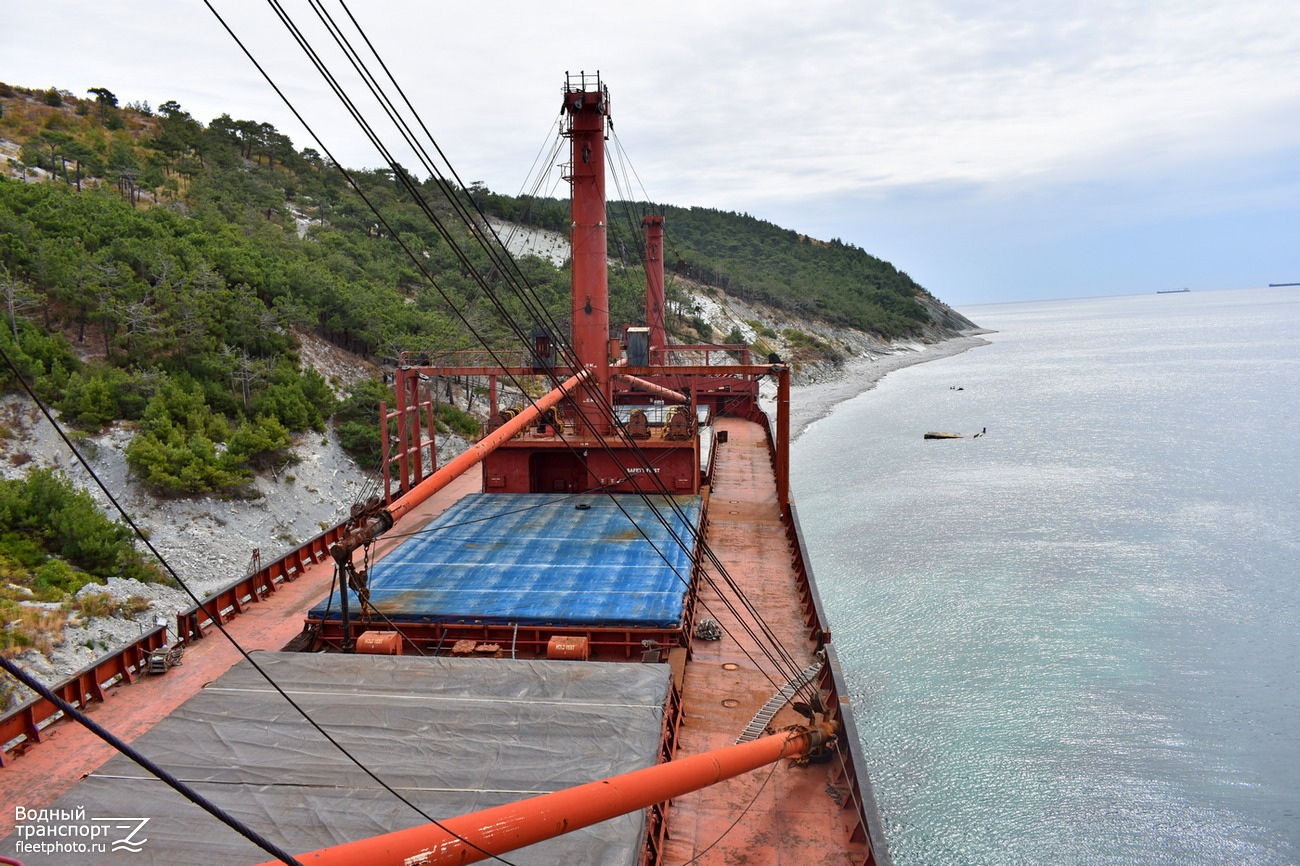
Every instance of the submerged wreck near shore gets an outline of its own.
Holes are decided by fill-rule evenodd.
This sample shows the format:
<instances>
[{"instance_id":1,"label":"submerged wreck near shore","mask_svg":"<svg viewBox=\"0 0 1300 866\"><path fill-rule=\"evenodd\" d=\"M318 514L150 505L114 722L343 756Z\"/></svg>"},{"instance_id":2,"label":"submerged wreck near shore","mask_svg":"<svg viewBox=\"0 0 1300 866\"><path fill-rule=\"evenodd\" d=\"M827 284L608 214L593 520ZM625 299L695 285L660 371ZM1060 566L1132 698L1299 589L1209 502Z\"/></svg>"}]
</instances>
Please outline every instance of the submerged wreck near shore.
<instances>
[{"instance_id":1,"label":"submerged wreck near shore","mask_svg":"<svg viewBox=\"0 0 1300 866\"><path fill-rule=\"evenodd\" d=\"M964 434L956 433L931 431L924 434L923 439L951 439L966 438ZM986 434L988 428L984 427L980 432L974 434L969 438L978 438Z\"/></svg>"}]
</instances>

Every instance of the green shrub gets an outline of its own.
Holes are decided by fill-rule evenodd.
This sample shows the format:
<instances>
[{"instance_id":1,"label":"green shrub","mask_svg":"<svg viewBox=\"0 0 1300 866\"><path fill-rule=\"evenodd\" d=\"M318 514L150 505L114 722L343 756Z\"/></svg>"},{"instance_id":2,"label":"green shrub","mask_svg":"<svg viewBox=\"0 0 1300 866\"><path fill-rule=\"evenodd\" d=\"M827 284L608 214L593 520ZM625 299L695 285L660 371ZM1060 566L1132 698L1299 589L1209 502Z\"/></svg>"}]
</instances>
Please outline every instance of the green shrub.
<instances>
[{"instance_id":1,"label":"green shrub","mask_svg":"<svg viewBox=\"0 0 1300 866\"><path fill-rule=\"evenodd\" d=\"M480 421L472 415L451 404L439 404L436 413L436 418L446 424L448 428L464 438L472 440L478 437L481 427Z\"/></svg>"},{"instance_id":2,"label":"green shrub","mask_svg":"<svg viewBox=\"0 0 1300 866\"><path fill-rule=\"evenodd\" d=\"M122 370L112 367L99 366L85 368L70 377L60 399L55 404L63 418L83 429L98 430L115 420L121 418L139 417L139 410L143 408L143 401L138 399L132 402L137 411L133 413L124 408L124 398L131 377Z\"/></svg>"},{"instance_id":3,"label":"green shrub","mask_svg":"<svg viewBox=\"0 0 1300 866\"><path fill-rule=\"evenodd\" d=\"M707 343L711 341L713 336L713 326L699 316L694 316L691 320L691 326L700 336L703 341Z\"/></svg>"},{"instance_id":4,"label":"green shrub","mask_svg":"<svg viewBox=\"0 0 1300 866\"><path fill-rule=\"evenodd\" d=\"M80 596L72 606L87 618L102 617L130 617L150 609L150 601L140 596L134 595L121 602L107 592L89 592Z\"/></svg>"},{"instance_id":5,"label":"green shrub","mask_svg":"<svg viewBox=\"0 0 1300 866\"><path fill-rule=\"evenodd\" d=\"M363 467L377 466L381 456L381 446L377 421L370 424L357 420L337 422L335 430L340 446L352 456Z\"/></svg>"},{"instance_id":6,"label":"green shrub","mask_svg":"<svg viewBox=\"0 0 1300 866\"><path fill-rule=\"evenodd\" d=\"M254 412L260 416L268 416L277 420L286 428L294 430L312 429L323 430L323 417L319 410L307 399L298 383L273 384L261 392L253 403Z\"/></svg>"},{"instance_id":7,"label":"green shrub","mask_svg":"<svg viewBox=\"0 0 1300 866\"><path fill-rule=\"evenodd\" d=\"M381 458L381 443L379 429L379 403L384 402L393 407L396 401L393 391L384 384L376 380L360 380L354 384L348 396L339 406L335 414L335 431L341 446L363 467L377 466Z\"/></svg>"},{"instance_id":8,"label":"green shrub","mask_svg":"<svg viewBox=\"0 0 1300 866\"><path fill-rule=\"evenodd\" d=\"M230 463L219 458L213 441L200 433L186 435L183 430L170 426L142 432L135 437L126 449L127 461L133 472L141 481L164 493L196 494L213 491L230 491L241 487L247 481L248 473L240 468L231 468Z\"/></svg>"},{"instance_id":9,"label":"green shrub","mask_svg":"<svg viewBox=\"0 0 1300 866\"><path fill-rule=\"evenodd\" d=\"M74 606L88 619L98 617L108 617L115 616L118 611L118 604L115 598L107 593L87 593L78 598Z\"/></svg>"},{"instance_id":10,"label":"green shrub","mask_svg":"<svg viewBox=\"0 0 1300 866\"><path fill-rule=\"evenodd\" d=\"M243 460L263 442L262 435L275 428L258 431L255 425L244 433L240 449L219 456L215 443L230 438L229 424L223 416L213 414L204 400L202 388L195 384L188 387L180 380L168 380L158 390L145 409L142 427L126 449L127 462L134 474L142 481L160 492L176 494L196 494L215 491L237 492L242 490L250 474L243 466Z\"/></svg>"},{"instance_id":11,"label":"green shrub","mask_svg":"<svg viewBox=\"0 0 1300 866\"><path fill-rule=\"evenodd\" d=\"M89 494L74 487L62 474L46 469L36 469L22 480L0 481L0 569L10 582L23 583L22 574L30 575L30 582L45 600L55 600L64 593L73 593L89 582L116 575L143 581L163 582L167 580L157 567L145 561L133 545L134 535L128 526L105 517Z\"/></svg>"},{"instance_id":12,"label":"green shrub","mask_svg":"<svg viewBox=\"0 0 1300 866\"><path fill-rule=\"evenodd\" d=\"M274 417L267 416L248 421L244 421L229 438L224 460L228 468L237 472L243 465L251 465L257 468L267 468L276 460L283 458L292 441L289 433L281 422Z\"/></svg>"},{"instance_id":13,"label":"green shrub","mask_svg":"<svg viewBox=\"0 0 1300 866\"><path fill-rule=\"evenodd\" d=\"M92 575L75 570L64 561L57 559L50 559L37 570L34 583L38 598L48 601L60 600L65 594L74 594L85 585L96 580Z\"/></svg>"},{"instance_id":14,"label":"green shrub","mask_svg":"<svg viewBox=\"0 0 1300 866\"><path fill-rule=\"evenodd\" d=\"M48 398L57 396L68 381L70 372L82 366L62 334L49 335L30 322L21 321L17 322L18 340L15 339L7 321L0 328L0 345L9 356L23 377L41 397ZM9 366L5 364L0 374L0 389L19 389L19 385Z\"/></svg>"}]
</instances>

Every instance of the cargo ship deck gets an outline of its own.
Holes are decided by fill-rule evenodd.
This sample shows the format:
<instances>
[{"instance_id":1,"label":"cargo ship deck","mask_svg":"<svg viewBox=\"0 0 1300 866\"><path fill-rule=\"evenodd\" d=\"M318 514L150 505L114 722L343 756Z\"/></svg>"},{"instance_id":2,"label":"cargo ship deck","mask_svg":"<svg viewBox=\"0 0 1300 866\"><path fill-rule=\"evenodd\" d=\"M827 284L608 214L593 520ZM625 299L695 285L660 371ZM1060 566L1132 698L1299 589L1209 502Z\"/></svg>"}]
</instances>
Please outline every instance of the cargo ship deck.
<instances>
[{"instance_id":1,"label":"cargo ship deck","mask_svg":"<svg viewBox=\"0 0 1300 866\"><path fill-rule=\"evenodd\" d=\"M400 634L408 653L444 653L458 646L465 652L499 653L511 658L545 656L551 639L558 635L583 643L582 657L640 659L647 641L659 644L680 643L682 627L689 627L694 544L704 506L703 497L623 494L477 493L465 497L426 526L409 534L398 550L369 568L364 605L358 592L349 590L347 635L354 641L368 629ZM342 600L335 595L313 607L307 618L325 645L338 648L344 635Z\"/></svg>"},{"instance_id":2,"label":"cargo ship deck","mask_svg":"<svg viewBox=\"0 0 1300 866\"><path fill-rule=\"evenodd\" d=\"M209 630L206 638L187 643L183 663L163 675L137 678L134 683L120 683L106 690L104 701L87 704L87 711L94 720L130 744L209 683L225 673L242 658L237 648L214 630ZM114 749L85 728L62 718L45 728L17 759L7 762L2 771L6 797L19 804L48 804L71 789L76 782L116 754ZM276 593L225 623L224 628L247 651L279 651L301 635L304 614L329 590L334 564L328 560L306 566L293 581L282 584ZM479 478L468 474L422 504L409 518L413 527L424 525L479 486ZM14 828L14 812L0 811L0 838L6 837ZM382 539L376 547L377 559L399 546L399 539Z\"/></svg>"},{"instance_id":3,"label":"cargo ship deck","mask_svg":"<svg viewBox=\"0 0 1300 866\"><path fill-rule=\"evenodd\" d=\"M371 601L393 616L379 627L416 628L405 655L255 653L276 679L383 778L437 819L735 743L758 718L759 733L809 721L776 696L787 684L761 648L777 641L796 668L816 671L810 688L829 695L807 592L794 568L795 552L778 505L766 430L752 421L723 418L712 483L700 497L682 497L686 522L698 521L704 502L703 538L735 585L729 587L714 564L698 567L699 550L670 555L664 537L642 535L619 509L573 508L575 497L476 495L476 472L426 502L406 538L383 539L373 570ZM97 720L131 740L268 837L292 850L307 850L425 821L337 754L217 636L189 651L182 667L121 690L94 713ZM511 863L637 864L646 847L660 864L748 862L753 864L868 863L871 855L856 798L851 750L836 748L825 763L784 761L575 836L511 853ZM257 863L259 852L77 726L62 723L48 735L60 740L58 748L38 747L4 771L20 801L103 811L125 801L151 822L150 863L201 851L204 863ZM633 635L672 633L676 649L651 637L632 662L546 660L544 643L525 650L470 640L460 648L424 629L429 612L473 609L500 628L513 630L537 570L550 575L543 587L599 597L597 604L577 607L571 623L546 621L547 634L607 624L611 616ZM254 616L244 615L227 626L246 649L277 650L325 612L328 566L323 564ZM556 532L588 519L628 545L624 553L585 557L521 534L508 513L538 515ZM477 557L446 557L469 543L502 549L532 552L501 574L517 576L523 591L513 596L483 577ZM707 640L663 626L674 617L683 621L689 607L722 626L721 640ZM463 580L484 592L438 594ZM666 614L657 601L664 581L673 588ZM106 855L105 864L141 862L136 855ZM681 571L696 574L693 588L679 583ZM496 525L483 508L506 518ZM574 739L557 750L557 735Z\"/></svg>"},{"instance_id":4,"label":"cargo ship deck","mask_svg":"<svg viewBox=\"0 0 1300 866\"><path fill-rule=\"evenodd\" d=\"M123 853L97 850L94 863L259 863L264 854L224 827L256 828L262 847L287 863L303 850L308 863L470 863L485 851L471 836L516 866L684 866L691 863L874 865L887 862L847 696L789 498L790 366L775 357L753 364L749 345L673 345L666 332L661 216L646 216L646 327L610 328L604 173L610 95L597 76L565 76L562 134L570 144L570 339L562 345L549 313L528 333L514 321L523 360L440 360L419 349L399 353L393 376L395 407L378 406L384 495L359 504L315 556L330 557L282 589L254 580L176 617L186 660L168 671L166 649L150 645L147 660L160 674L116 691L94 712L99 722L140 746L237 818L219 824L78 728L60 722L41 731L34 711L13 735L27 752L4 769L7 794L52 813L149 822L148 846ZM461 454L436 468L436 387L451 377L485 378L491 411L479 438ZM760 379L777 381L775 430L759 408ZM245 654L210 633L230 610L243 615L227 626ZM84 863L82 852L57 852L42 863ZM501 405L500 379L511 383L510 406ZM327 743L317 725L357 760Z\"/></svg>"}]
</instances>

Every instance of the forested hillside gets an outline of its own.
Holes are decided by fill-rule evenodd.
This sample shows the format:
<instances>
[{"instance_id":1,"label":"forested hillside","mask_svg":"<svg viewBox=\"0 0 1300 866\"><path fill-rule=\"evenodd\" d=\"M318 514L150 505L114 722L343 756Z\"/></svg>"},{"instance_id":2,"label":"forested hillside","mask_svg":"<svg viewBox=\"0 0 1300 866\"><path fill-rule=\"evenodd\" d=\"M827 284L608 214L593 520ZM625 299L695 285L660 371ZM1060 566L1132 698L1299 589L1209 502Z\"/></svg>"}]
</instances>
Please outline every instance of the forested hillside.
<instances>
[{"instance_id":1,"label":"forested hillside","mask_svg":"<svg viewBox=\"0 0 1300 866\"><path fill-rule=\"evenodd\" d=\"M377 442L373 408L385 393L378 383L365 384L339 400L330 383L298 361L296 333L311 332L381 363L403 349L451 350L476 345L465 320L489 343L508 347L513 339L504 317L489 305L473 271L500 277L486 261L459 258L430 222L437 217L463 246L481 230L450 219L451 208L431 179L416 185L428 212L390 170L353 172L351 177L384 216L381 222L336 168L311 149L299 150L271 125L224 115L202 124L175 102L121 106L109 89L95 88L84 95L0 85L0 135L8 176L0 176L0 283L6 308L0 344L69 425L89 432L121 418L138 425L129 453L133 472L159 492L185 494L216 490L239 494L254 471L284 457L294 431L321 430L333 414L345 445L363 454ZM913 333L927 317L915 298L923 290L892 266L838 241L819 242L754 218L710 210L614 203L610 209L610 253L630 266L611 268L611 321L640 321L644 278L638 270L641 214L665 213L669 272L739 297L889 336ZM513 200L475 184L457 192L489 214L565 230L567 202ZM567 269L527 256L519 267L552 318L564 326L568 310ZM668 326L691 341L710 336L681 304ZM517 299L502 294L511 317L531 328ZM0 370L7 388L16 384L7 370Z\"/></svg>"},{"instance_id":2,"label":"forested hillside","mask_svg":"<svg viewBox=\"0 0 1300 866\"><path fill-rule=\"evenodd\" d=\"M392 396L380 380L345 388L302 362L301 343L309 333L382 365L403 349L441 351L487 344L515 349L509 320L531 329L520 298L502 290L503 315L486 296L508 282L483 252L460 255L432 223L443 223L462 252L491 234L480 220L460 221L433 179L416 182L402 169L351 172L359 191L316 151L299 150L270 124L223 115L204 124L175 102L123 105L103 86L78 95L56 89L32 90L0 83L0 349L87 450L96 445L89 437L115 422L125 422L129 471L157 496L253 496L253 473L291 463L293 435L324 431L331 419L341 444L369 466L378 448L377 403ZM670 329L683 343L712 339L712 328L687 298L718 293L887 336L912 335L926 320L918 286L893 267L839 241L819 242L743 214L615 202L610 207L611 292L611 322L642 322L641 215L665 214ZM6 655L54 642L67 619L141 609L140 599L117 600L84 589L112 575L157 582L163 574L139 556L124 525L108 519L60 473L40 469L0 483L0 648ZM567 233L567 202L500 197L478 183L451 192L486 214ZM529 255L517 262L522 276L551 319L565 329L569 312L567 266ZM13 408L7 403L0 430L8 461L22 470L27 459ZM833 360L840 351L793 327L782 331L783 346ZM443 403L440 422L468 436L478 430L476 420ZM18 375L0 363L0 390L18 391ZM755 322L751 333L773 340L779 335ZM734 327L725 342L745 339Z\"/></svg>"},{"instance_id":3,"label":"forested hillside","mask_svg":"<svg viewBox=\"0 0 1300 866\"><path fill-rule=\"evenodd\" d=\"M836 238L826 243L745 214L702 208L685 208L664 204L614 201L608 204L610 255L617 259L634 259L641 244L641 218L652 214L665 216L665 267L669 273L722 290L745 301L757 301L800 315L891 337L913 333L929 318L916 296L928 294L919 284L890 264ZM568 200L511 197L482 191L476 197L485 212L508 220L560 232L568 231Z\"/></svg>"},{"instance_id":4,"label":"forested hillside","mask_svg":"<svg viewBox=\"0 0 1300 866\"><path fill-rule=\"evenodd\" d=\"M442 239L386 172L353 173L353 177L439 284L436 291L335 169L310 150L299 152L270 125L221 117L204 126L177 105L120 107L102 87L87 100L54 91L30 92L0 85L0 136L18 153L8 161L16 177L0 178L0 285L7 305L1 344L69 424L89 431L121 418L140 424L130 455L135 473L160 492L240 491L250 472L285 453L291 432L322 428L330 414L342 411L341 437L361 453L377 439L374 416L382 385L364 386L339 405L328 383L299 364L294 331L311 330L356 353L382 359L404 348L454 349L471 345L466 330L450 311L453 303L493 341L505 334ZM528 264L536 288L563 308L564 274L544 262Z\"/></svg>"}]
</instances>

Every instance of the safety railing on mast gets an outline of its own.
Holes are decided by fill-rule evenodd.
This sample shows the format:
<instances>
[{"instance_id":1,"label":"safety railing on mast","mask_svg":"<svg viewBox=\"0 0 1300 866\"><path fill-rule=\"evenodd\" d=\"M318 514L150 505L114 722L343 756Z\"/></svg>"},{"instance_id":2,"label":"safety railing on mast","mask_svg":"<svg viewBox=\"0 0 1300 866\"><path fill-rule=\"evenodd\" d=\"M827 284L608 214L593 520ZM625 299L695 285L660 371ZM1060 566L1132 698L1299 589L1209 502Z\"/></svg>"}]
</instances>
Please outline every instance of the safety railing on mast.
<instances>
[{"instance_id":1,"label":"safety railing on mast","mask_svg":"<svg viewBox=\"0 0 1300 866\"><path fill-rule=\"evenodd\" d=\"M584 92L603 89L599 72L590 73L580 70L577 74L566 71L565 92Z\"/></svg>"}]
</instances>

